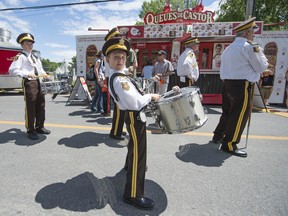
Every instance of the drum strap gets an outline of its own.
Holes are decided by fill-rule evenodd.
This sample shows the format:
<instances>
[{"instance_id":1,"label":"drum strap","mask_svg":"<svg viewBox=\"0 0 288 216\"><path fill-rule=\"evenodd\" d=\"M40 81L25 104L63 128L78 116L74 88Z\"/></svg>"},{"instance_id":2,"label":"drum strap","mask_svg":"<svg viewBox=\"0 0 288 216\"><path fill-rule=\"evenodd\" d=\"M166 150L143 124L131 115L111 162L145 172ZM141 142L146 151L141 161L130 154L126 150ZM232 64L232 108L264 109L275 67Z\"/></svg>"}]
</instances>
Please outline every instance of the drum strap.
<instances>
[{"instance_id":1,"label":"drum strap","mask_svg":"<svg viewBox=\"0 0 288 216\"><path fill-rule=\"evenodd\" d=\"M119 73L114 73L109 80L110 83L109 83L112 95L113 95L116 101L120 100L119 99L116 93L113 85L113 81L116 76L118 76L127 77L136 88L138 92L142 95L144 95L144 92L143 91L137 84L133 79L125 74Z\"/></svg>"},{"instance_id":2,"label":"drum strap","mask_svg":"<svg viewBox=\"0 0 288 216\"><path fill-rule=\"evenodd\" d=\"M32 52L31 54L31 58L34 64L35 63L36 63L35 59L34 58L38 59L36 55ZM26 53L22 51L21 53L26 56L27 60L28 58L28 57L27 53ZM36 67L34 67L35 69L35 75L38 76L38 72Z\"/></svg>"}]
</instances>

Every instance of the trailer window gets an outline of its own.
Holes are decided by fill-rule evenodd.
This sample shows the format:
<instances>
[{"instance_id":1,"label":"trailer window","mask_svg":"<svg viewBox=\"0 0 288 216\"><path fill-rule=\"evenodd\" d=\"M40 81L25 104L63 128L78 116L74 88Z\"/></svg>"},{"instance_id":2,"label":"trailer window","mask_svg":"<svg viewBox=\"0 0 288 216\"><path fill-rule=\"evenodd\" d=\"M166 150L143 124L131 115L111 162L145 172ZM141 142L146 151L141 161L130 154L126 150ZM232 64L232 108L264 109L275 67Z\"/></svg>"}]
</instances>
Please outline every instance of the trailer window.
<instances>
[{"instance_id":1,"label":"trailer window","mask_svg":"<svg viewBox=\"0 0 288 216\"><path fill-rule=\"evenodd\" d=\"M204 44L206 43L201 43L200 45L198 61L198 65L200 69L212 69L212 59L213 49L213 45L212 43Z\"/></svg>"}]
</instances>

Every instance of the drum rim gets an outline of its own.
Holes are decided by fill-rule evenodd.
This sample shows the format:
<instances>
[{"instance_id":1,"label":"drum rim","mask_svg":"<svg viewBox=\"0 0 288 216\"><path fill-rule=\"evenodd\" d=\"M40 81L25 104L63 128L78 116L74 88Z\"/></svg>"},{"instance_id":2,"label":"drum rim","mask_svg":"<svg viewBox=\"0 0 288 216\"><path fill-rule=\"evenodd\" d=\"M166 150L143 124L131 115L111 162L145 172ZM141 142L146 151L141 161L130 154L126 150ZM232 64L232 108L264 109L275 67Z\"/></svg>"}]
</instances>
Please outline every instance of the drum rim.
<instances>
[{"instance_id":1,"label":"drum rim","mask_svg":"<svg viewBox=\"0 0 288 216\"><path fill-rule=\"evenodd\" d=\"M161 97L159 101L155 102L155 103L159 104L166 103L171 101L175 101L177 98L177 100L182 98L186 96L187 96L187 97L191 95L191 96L195 97L193 96L199 93L195 90L195 91L183 93L182 91L181 93L168 98ZM173 91L170 92L173 93Z\"/></svg>"}]
</instances>

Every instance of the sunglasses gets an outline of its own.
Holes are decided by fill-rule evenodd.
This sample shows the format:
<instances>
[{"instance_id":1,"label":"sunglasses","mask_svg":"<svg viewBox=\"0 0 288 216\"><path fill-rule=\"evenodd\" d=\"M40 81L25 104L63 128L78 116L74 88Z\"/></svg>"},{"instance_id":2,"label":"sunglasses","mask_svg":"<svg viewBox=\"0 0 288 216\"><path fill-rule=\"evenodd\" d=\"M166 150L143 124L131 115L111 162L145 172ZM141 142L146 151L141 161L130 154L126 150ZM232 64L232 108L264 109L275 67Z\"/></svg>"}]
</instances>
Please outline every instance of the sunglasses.
<instances>
[{"instance_id":1,"label":"sunglasses","mask_svg":"<svg viewBox=\"0 0 288 216\"><path fill-rule=\"evenodd\" d=\"M162 54L158 54L158 56L162 56Z\"/></svg>"}]
</instances>

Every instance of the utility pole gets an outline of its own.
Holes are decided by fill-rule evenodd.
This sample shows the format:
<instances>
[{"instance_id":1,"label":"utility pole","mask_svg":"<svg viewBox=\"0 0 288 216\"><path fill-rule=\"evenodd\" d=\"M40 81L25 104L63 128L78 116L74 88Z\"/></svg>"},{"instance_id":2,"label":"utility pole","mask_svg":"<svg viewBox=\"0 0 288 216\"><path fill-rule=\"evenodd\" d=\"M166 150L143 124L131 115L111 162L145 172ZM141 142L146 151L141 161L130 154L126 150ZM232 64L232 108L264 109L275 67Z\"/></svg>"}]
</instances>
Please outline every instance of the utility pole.
<instances>
[{"instance_id":1,"label":"utility pole","mask_svg":"<svg viewBox=\"0 0 288 216\"><path fill-rule=\"evenodd\" d=\"M246 20L254 16L254 6L255 0L246 0L246 13L245 20Z\"/></svg>"}]
</instances>

